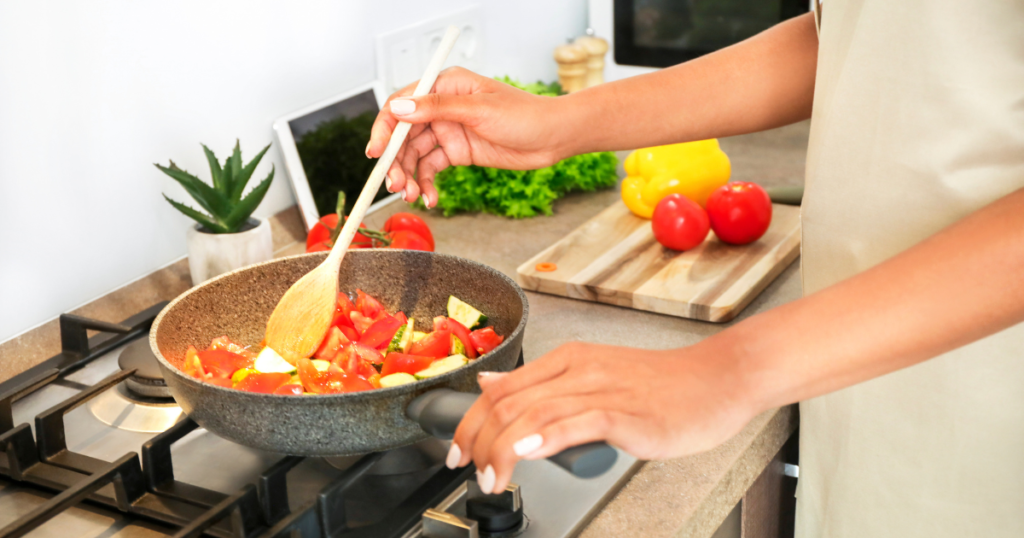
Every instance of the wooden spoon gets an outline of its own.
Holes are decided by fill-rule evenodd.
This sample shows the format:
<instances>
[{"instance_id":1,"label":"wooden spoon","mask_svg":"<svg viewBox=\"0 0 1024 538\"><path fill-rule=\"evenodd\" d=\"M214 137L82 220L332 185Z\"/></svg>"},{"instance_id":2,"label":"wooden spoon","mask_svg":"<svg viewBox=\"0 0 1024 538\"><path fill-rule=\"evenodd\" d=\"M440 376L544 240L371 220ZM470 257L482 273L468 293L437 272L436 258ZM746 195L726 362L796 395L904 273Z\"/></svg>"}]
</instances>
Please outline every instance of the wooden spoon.
<instances>
[{"instance_id":1,"label":"wooden spoon","mask_svg":"<svg viewBox=\"0 0 1024 538\"><path fill-rule=\"evenodd\" d=\"M268 321L265 339L267 345L291 363L313 355L329 329L335 312L341 262L399 149L407 137L412 124L399 121L383 154L373 169L328 257L318 266L290 287L274 309ZM413 93L414 97L425 95L430 91L459 34L458 28L450 25Z\"/></svg>"}]
</instances>

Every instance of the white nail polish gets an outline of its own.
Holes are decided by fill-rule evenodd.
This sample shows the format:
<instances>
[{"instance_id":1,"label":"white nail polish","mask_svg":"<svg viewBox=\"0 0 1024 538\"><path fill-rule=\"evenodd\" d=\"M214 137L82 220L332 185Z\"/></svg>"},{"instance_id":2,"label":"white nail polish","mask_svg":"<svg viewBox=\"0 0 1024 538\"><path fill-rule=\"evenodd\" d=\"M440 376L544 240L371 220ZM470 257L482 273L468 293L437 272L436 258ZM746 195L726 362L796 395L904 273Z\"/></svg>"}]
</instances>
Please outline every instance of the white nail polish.
<instances>
[{"instance_id":1,"label":"white nail polish","mask_svg":"<svg viewBox=\"0 0 1024 538\"><path fill-rule=\"evenodd\" d=\"M446 466L450 469L454 469L458 467L460 460L461 462L462 453L460 448L457 444L453 442L450 449L445 462Z\"/></svg>"},{"instance_id":2,"label":"white nail polish","mask_svg":"<svg viewBox=\"0 0 1024 538\"><path fill-rule=\"evenodd\" d=\"M404 99L396 99L391 102L391 110L394 115L408 115L416 111L416 105L415 101Z\"/></svg>"},{"instance_id":3,"label":"white nail polish","mask_svg":"<svg viewBox=\"0 0 1024 538\"><path fill-rule=\"evenodd\" d=\"M391 192L391 188L392 182L389 176L385 174L385 179L386 189L390 192Z\"/></svg>"},{"instance_id":4,"label":"white nail polish","mask_svg":"<svg viewBox=\"0 0 1024 538\"><path fill-rule=\"evenodd\" d=\"M492 493L496 481L495 472L492 466L489 464L483 472L477 471L477 480L482 492L487 493Z\"/></svg>"},{"instance_id":5,"label":"white nail polish","mask_svg":"<svg viewBox=\"0 0 1024 538\"><path fill-rule=\"evenodd\" d=\"M526 456L538 450L543 444L543 437L539 434L532 434L518 441L513 444L513 449L516 455L520 457Z\"/></svg>"},{"instance_id":6,"label":"white nail polish","mask_svg":"<svg viewBox=\"0 0 1024 538\"><path fill-rule=\"evenodd\" d=\"M368 142L367 144L364 152L367 158L371 158L369 154L369 150L372 142Z\"/></svg>"},{"instance_id":7,"label":"white nail polish","mask_svg":"<svg viewBox=\"0 0 1024 538\"><path fill-rule=\"evenodd\" d=\"M425 194L421 194L421 198L425 207L428 208L430 208L429 200Z\"/></svg>"},{"instance_id":8,"label":"white nail polish","mask_svg":"<svg viewBox=\"0 0 1024 538\"><path fill-rule=\"evenodd\" d=\"M402 200L405 200L407 196L406 192L406 188L401 191L401 196Z\"/></svg>"}]
</instances>

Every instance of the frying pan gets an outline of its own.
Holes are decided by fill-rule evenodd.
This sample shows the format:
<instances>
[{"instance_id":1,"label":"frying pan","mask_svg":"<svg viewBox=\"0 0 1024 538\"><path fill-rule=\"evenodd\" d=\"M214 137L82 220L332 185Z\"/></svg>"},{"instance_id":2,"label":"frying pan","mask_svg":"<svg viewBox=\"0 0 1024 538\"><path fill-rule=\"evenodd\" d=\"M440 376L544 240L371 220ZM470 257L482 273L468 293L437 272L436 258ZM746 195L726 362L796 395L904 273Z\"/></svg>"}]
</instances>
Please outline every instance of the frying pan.
<instances>
[{"instance_id":1,"label":"frying pan","mask_svg":"<svg viewBox=\"0 0 1024 538\"><path fill-rule=\"evenodd\" d=\"M351 292L360 289L381 301L389 311L402 310L421 327L428 327L435 316L444 315L449 295L455 295L484 312L497 333L506 337L502 344L489 353L452 372L407 385L369 391L324 395L289 396L252 393L224 388L195 379L180 371L189 344L203 350L213 338L226 335L239 344L257 347L263 337L268 317L287 289L326 257L324 252L283 258L239 269L203 283L173 300L154 320L149 341L172 395L188 416L209 431L240 444L273 452L306 456L340 456L382 451L414 443L431 435L450 439L459 421L478 394L477 373L483 371L508 371L514 368L520 354L528 312L527 299L517 284L505 275L485 265L449 255L407 250L361 249L348 252L341 269L339 289ZM550 459L581 478L600 475L614 464L616 451L604 443L592 443L568 450Z\"/></svg>"}]
</instances>

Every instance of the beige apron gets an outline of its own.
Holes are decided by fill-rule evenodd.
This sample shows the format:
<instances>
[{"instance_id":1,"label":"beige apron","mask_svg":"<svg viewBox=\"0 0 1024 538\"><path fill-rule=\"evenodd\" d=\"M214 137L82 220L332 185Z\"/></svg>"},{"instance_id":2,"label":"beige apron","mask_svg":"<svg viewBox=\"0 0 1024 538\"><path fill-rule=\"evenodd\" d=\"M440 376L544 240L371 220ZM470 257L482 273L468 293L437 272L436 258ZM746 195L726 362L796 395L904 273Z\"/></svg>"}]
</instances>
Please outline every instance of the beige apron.
<instances>
[{"instance_id":1,"label":"beige apron","mask_svg":"<svg viewBox=\"0 0 1024 538\"><path fill-rule=\"evenodd\" d=\"M884 261L1004 195L1024 186L1024 0L828 0L821 11L820 44L803 212L802 270L805 293L812 293ZM797 538L880 537L1024 537L1024 324L913 367L801 404L800 475L798 486Z\"/></svg>"}]
</instances>

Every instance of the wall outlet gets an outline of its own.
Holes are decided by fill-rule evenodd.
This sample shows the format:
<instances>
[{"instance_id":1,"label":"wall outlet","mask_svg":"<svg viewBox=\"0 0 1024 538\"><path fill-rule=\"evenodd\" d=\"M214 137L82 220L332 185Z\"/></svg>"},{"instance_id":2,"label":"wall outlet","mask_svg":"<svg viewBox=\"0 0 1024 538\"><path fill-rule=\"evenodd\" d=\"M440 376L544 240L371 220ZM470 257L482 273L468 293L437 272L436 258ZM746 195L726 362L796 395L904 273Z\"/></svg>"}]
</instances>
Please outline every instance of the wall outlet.
<instances>
[{"instance_id":1,"label":"wall outlet","mask_svg":"<svg viewBox=\"0 0 1024 538\"><path fill-rule=\"evenodd\" d=\"M447 27L452 24L462 32L444 67L459 66L479 72L483 65L482 23L483 19L480 6L473 5L464 9L376 36L377 77L383 84L386 92L390 94L419 79L425 70Z\"/></svg>"}]
</instances>

